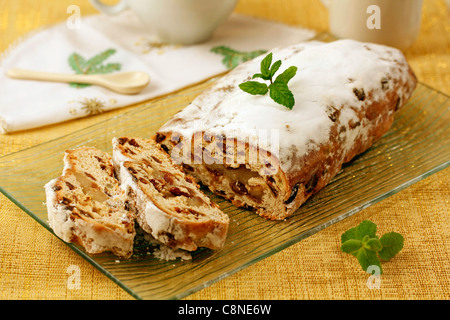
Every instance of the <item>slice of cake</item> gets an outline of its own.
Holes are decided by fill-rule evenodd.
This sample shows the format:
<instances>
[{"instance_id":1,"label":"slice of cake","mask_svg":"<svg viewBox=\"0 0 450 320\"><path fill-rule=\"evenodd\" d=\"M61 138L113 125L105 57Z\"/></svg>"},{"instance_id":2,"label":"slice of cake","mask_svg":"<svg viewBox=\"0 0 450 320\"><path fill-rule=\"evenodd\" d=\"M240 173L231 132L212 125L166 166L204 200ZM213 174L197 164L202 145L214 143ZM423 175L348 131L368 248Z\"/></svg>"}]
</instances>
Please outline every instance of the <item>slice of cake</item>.
<instances>
[{"instance_id":1,"label":"slice of cake","mask_svg":"<svg viewBox=\"0 0 450 320\"><path fill-rule=\"evenodd\" d=\"M218 206L202 193L194 179L183 172L154 140L149 139L121 137L113 139L113 161L121 186L126 192L129 198L134 200L137 221L143 230L152 235L155 239L172 248L194 251L199 247L206 247L212 249L218 249L223 247L229 226L229 217L220 210Z\"/></svg>"},{"instance_id":2,"label":"slice of cake","mask_svg":"<svg viewBox=\"0 0 450 320\"><path fill-rule=\"evenodd\" d=\"M133 254L133 241L135 236L134 215L130 210L124 193L114 175L114 169L110 156L106 153L94 148L84 147L78 149L66 151L64 159L65 167L61 176L51 181L45 185L49 223L55 234L66 242L76 243L84 247L87 253L95 254L110 250L117 256L127 258Z\"/></svg>"}]
</instances>

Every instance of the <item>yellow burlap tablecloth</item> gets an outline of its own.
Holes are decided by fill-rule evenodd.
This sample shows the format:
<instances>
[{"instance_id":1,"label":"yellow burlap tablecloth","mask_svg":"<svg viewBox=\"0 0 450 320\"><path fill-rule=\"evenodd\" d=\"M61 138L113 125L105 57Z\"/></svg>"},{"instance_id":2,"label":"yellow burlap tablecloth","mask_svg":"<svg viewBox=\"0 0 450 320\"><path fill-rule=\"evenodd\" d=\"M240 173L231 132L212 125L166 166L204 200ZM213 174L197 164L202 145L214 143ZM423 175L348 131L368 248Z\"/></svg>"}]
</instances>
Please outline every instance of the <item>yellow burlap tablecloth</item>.
<instances>
[{"instance_id":1,"label":"yellow burlap tablecloth","mask_svg":"<svg viewBox=\"0 0 450 320\"><path fill-rule=\"evenodd\" d=\"M450 263L449 168L437 173L374 205L342 221L333 225L290 247L187 297L186 299L450 299L450 276L448 270ZM134 299L129 294L74 252L5 197L0 194L0 299ZM450 11L444 0L424 0L422 27L416 43L405 54L420 81L446 94L450 95ZM377 224L379 235L393 230L405 236L405 247L391 262L383 263L384 272L379 289L369 289L367 285L368 274L362 272L355 258L340 252L340 235L366 218ZM41 26L63 21L68 18L67 7L73 4L80 6L82 15L96 12L87 0L72 1L24 0L16 1L0 0L0 52L4 52L23 36ZM328 12L319 0L240 0L237 12L321 31L328 31ZM29 131L0 136L0 156L50 140L122 113L139 106L132 106L79 120ZM81 289L71 288L67 285L69 274L67 269L71 264L80 267Z\"/></svg>"}]
</instances>

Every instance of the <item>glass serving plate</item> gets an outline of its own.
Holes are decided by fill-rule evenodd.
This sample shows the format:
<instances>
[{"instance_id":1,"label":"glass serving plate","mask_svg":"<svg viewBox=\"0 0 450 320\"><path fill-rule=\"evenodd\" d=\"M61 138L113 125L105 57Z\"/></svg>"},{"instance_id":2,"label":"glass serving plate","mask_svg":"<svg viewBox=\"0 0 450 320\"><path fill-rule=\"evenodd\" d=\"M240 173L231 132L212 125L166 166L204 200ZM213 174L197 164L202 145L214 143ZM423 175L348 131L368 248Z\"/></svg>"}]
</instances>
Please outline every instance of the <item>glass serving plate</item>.
<instances>
[{"instance_id":1,"label":"glass serving plate","mask_svg":"<svg viewBox=\"0 0 450 320\"><path fill-rule=\"evenodd\" d=\"M249 211L235 207L225 200L204 190L230 217L230 227L226 243L223 249L216 251L200 249L193 253L191 261L174 260L170 261L159 260L150 254L154 247L141 236L136 237L135 252L131 259L121 260L111 254L88 255L79 245L66 244L137 299L180 299L287 247L363 209L448 166L450 158L450 98L423 84L419 84L410 102L400 110L390 131L367 151L346 164L334 180L308 201L291 217L283 221L268 221ZM63 155L65 150L81 146L93 146L111 152L111 138L121 135L147 137L153 134L169 117L185 107L199 94L214 83L214 79L163 98L150 102L121 115L54 140L0 158L0 191L52 233L48 224L43 185L61 173L63 166Z\"/></svg>"}]
</instances>

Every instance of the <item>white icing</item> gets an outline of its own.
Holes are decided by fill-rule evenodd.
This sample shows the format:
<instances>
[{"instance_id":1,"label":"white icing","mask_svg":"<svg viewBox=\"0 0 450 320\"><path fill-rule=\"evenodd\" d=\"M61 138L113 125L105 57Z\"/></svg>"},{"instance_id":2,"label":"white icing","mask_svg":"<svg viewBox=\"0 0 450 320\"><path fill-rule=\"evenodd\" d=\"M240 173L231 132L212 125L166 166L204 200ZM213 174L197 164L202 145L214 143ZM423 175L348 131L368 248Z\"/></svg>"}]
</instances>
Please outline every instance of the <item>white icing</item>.
<instances>
[{"instance_id":1,"label":"white icing","mask_svg":"<svg viewBox=\"0 0 450 320\"><path fill-rule=\"evenodd\" d=\"M49 225L57 236L68 243L72 237L73 232L74 222L70 219L71 211L60 205L56 203L56 195L53 189L57 179L53 179L44 186L45 191L46 195L46 203L49 221Z\"/></svg>"},{"instance_id":2,"label":"white icing","mask_svg":"<svg viewBox=\"0 0 450 320\"><path fill-rule=\"evenodd\" d=\"M359 109L367 103L359 101L354 92L354 88L363 89L365 93L372 92L371 101L382 97L381 80L388 75L392 78L406 81L407 67L403 54L396 49L380 45L363 43L351 40L341 40L330 43L306 42L286 48L272 50L274 62L282 59L282 65L275 77L289 67L295 65L298 69L297 74L289 81L289 87L294 94L295 106L290 110L274 102L268 95L262 96L251 95L243 92L238 85L260 71L262 56L239 66L217 82L212 90L199 96L187 107L161 128L159 132L176 132L187 138L199 131L205 131L214 134L225 134L227 138L250 139L257 130L278 130L279 138L279 156L283 170L295 170L290 160L293 154L300 157L329 139L332 123L326 111L328 106L335 106L341 110L341 124L346 125L350 119L356 119L356 114L349 106ZM346 130L347 139L344 148L349 149L358 133L364 135L360 130L366 130L361 126L354 130ZM270 138L259 143L260 148L271 150L272 143ZM231 90L216 90L224 87ZM253 80L264 81L258 78Z\"/></svg>"},{"instance_id":3,"label":"white icing","mask_svg":"<svg viewBox=\"0 0 450 320\"><path fill-rule=\"evenodd\" d=\"M64 166L62 171L62 175L64 175L68 172L67 171L72 169L72 165L68 159L69 154L66 151L64 154L63 160Z\"/></svg>"},{"instance_id":4,"label":"white icing","mask_svg":"<svg viewBox=\"0 0 450 320\"><path fill-rule=\"evenodd\" d=\"M113 149L112 158L113 164L116 165L120 164L126 161L132 161L134 160L130 158L125 155L120 151L118 139L115 136L112 140L112 145Z\"/></svg>"},{"instance_id":5,"label":"white icing","mask_svg":"<svg viewBox=\"0 0 450 320\"><path fill-rule=\"evenodd\" d=\"M0 134L4 134L8 133L9 129L8 131L8 123L4 117L0 116Z\"/></svg>"},{"instance_id":6,"label":"white icing","mask_svg":"<svg viewBox=\"0 0 450 320\"><path fill-rule=\"evenodd\" d=\"M152 235L157 238L161 232L167 232L173 235L175 240L182 240L185 236L183 232L180 228L177 228L177 224L172 223L174 218L169 216L165 212L160 209L151 201L147 201L145 205L144 213L147 224L152 227Z\"/></svg>"}]
</instances>

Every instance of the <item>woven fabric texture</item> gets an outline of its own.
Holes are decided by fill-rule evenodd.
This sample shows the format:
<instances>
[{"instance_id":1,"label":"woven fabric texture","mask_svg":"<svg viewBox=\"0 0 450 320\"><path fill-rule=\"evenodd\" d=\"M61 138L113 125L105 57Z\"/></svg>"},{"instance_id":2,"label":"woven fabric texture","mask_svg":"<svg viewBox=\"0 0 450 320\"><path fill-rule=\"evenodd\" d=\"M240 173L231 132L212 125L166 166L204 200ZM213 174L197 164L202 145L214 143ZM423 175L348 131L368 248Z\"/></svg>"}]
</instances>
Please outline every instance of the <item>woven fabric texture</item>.
<instances>
[{"instance_id":1,"label":"woven fabric texture","mask_svg":"<svg viewBox=\"0 0 450 320\"><path fill-rule=\"evenodd\" d=\"M450 299L450 276L447 271L450 261L449 169L445 169L362 211L317 233L312 236L185 298L190 299ZM4 196L0 194L0 299L134 299L129 294L61 242ZM415 44L405 54L420 81L450 96L450 10L444 0L424 0L421 32ZM340 251L340 235L348 229L366 219L376 222L380 234L391 231L400 232L405 238L405 245L401 253L392 260L383 264L384 271L379 289L371 289L366 285L369 275L361 271L356 259ZM68 17L67 8L75 1L22 0L14 1L0 0L0 52L8 54L9 49L29 33L53 23L64 21ZM328 30L328 13L320 0L241 0L235 10L240 13L313 29L320 32ZM8 154L64 135L117 115L140 106L136 105L79 120L7 135L0 135L0 156ZM82 15L96 13L87 0L79 0L75 3L80 7ZM80 274L80 288L69 285L74 268Z\"/></svg>"}]
</instances>

